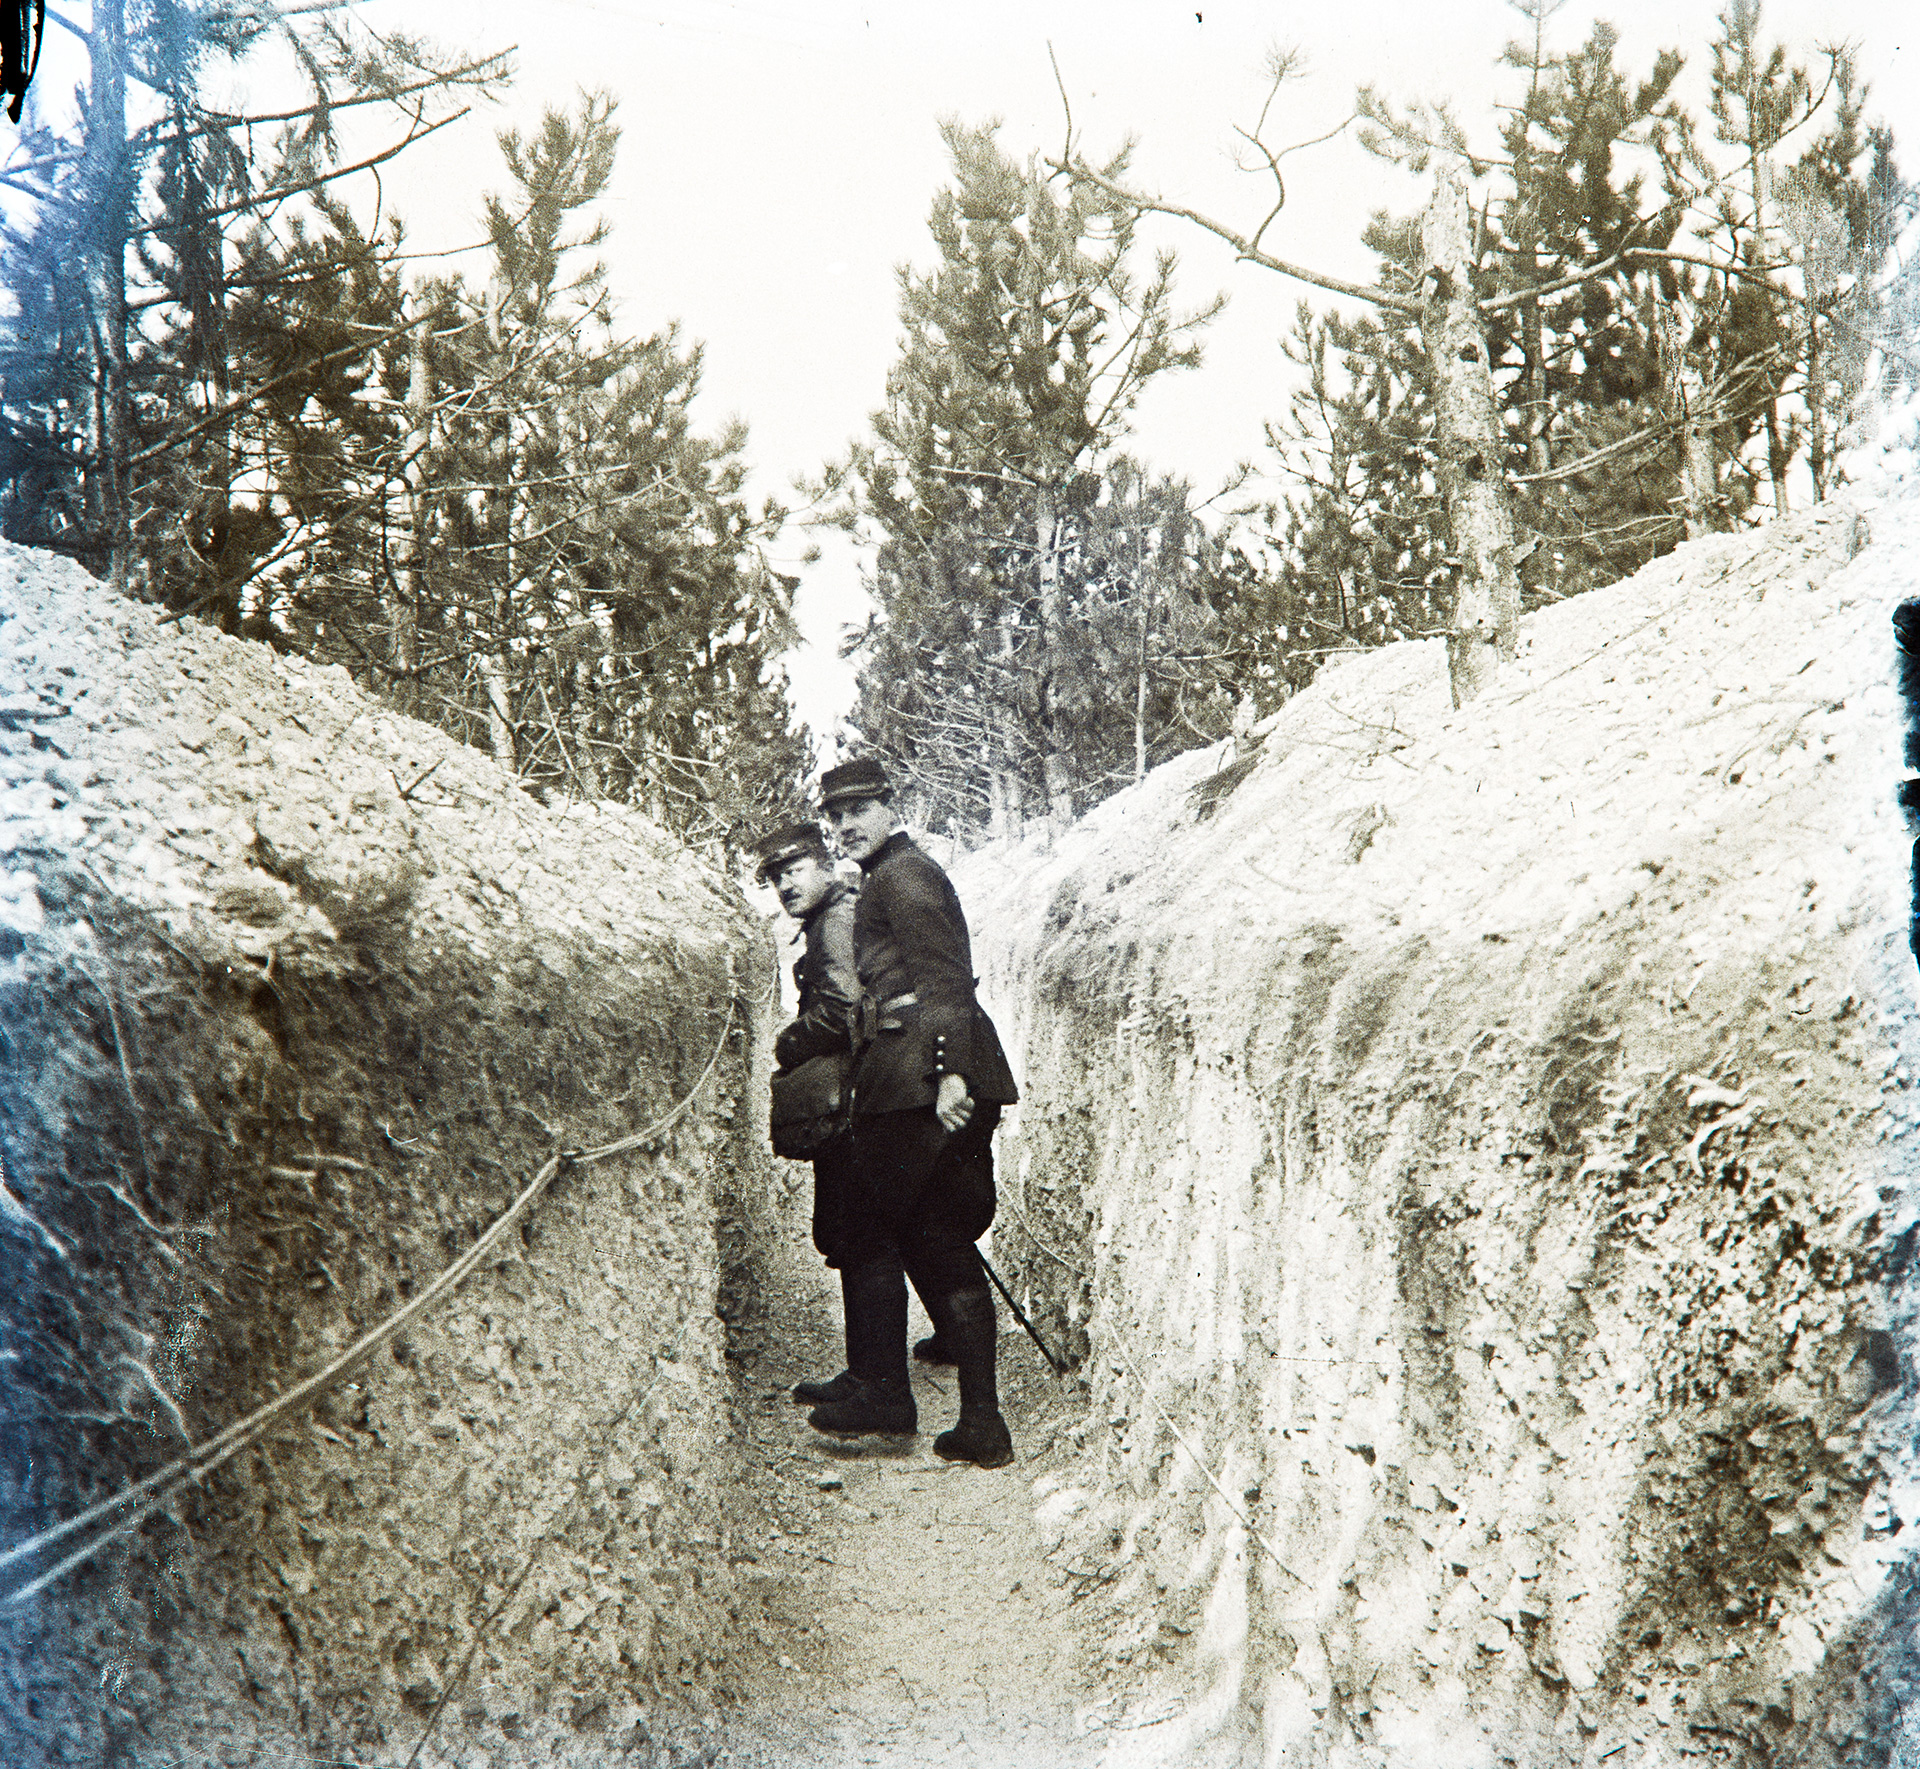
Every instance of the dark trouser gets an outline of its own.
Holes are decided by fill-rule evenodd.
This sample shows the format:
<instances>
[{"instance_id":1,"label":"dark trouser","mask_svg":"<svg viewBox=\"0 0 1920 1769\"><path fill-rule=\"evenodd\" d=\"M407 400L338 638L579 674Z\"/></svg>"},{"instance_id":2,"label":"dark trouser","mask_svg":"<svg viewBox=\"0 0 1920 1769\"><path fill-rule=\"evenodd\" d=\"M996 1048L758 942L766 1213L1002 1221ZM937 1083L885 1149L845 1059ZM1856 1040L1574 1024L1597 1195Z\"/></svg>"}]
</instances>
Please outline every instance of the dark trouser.
<instances>
[{"instance_id":1,"label":"dark trouser","mask_svg":"<svg viewBox=\"0 0 1920 1769\"><path fill-rule=\"evenodd\" d=\"M895 1344L906 1336L906 1285L899 1280L906 1267L884 1231L876 1233L860 1182L851 1130L814 1156L814 1246L841 1278L841 1301L847 1313L847 1368L866 1377L891 1373L895 1364ZM923 1267L915 1264L914 1286L931 1321L940 1302L922 1284ZM990 1148L988 1187L994 1183Z\"/></svg>"},{"instance_id":2,"label":"dark trouser","mask_svg":"<svg viewBox=\"0 0 1920 1769\"><path fill-rule=\"evenodd\" d=\"M990 1225L994 1212L991 1142L1001 1108L977 1105L972 1122L958 1135L946 1132L931 1107L855 1118L850 1208L837 1247L846 1306L849 1369L863 1380L903 1388L907 1385L906 1278L910 1278L943 1342L954 1347L957 1334L973 1348L972 1364L985 1369L991 1386L992 1305L975 1240Z\"/></svg>"},{"instance_id":3,"label":"dark trouser","mask_svg":"<svg viewBox=\"0 0 1920 1769\"><path fill-rule=\"evenodd\" d=\"M844 1262L839 1253L857 1209L852 1138L850 1133L834 1139L812 1157L814 1176L812 1240L830 1268L840 1267Z\"/></svg>"},{"instance_id":4,"label":"dark trouser","mask_svg":"<svg viewBox=\"0 0 1920 1769\"><path fill-rule=\"evenodd\" d=\"M991 1141L1002 1111L997 1103L977 1104L971 1121L960 1133L947 1133L931 1107L859 1117L853 1123L852 1201L837 1251L844 1270L887 1260L904 1269L931 1312L955 1291L984 1289L986 1280L975 1242L992 1223L995 1207Z\"/></svg>"}]
</instances>

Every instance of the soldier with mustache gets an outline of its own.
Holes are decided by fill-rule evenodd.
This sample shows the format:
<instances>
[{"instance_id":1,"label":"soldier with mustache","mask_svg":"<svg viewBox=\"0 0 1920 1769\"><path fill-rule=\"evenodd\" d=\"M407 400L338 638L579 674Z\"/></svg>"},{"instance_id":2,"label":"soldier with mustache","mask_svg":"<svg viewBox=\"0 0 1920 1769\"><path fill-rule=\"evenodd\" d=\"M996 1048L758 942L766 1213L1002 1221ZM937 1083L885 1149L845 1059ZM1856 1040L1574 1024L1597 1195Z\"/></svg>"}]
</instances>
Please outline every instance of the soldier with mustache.
<instances>
[{"instance_id":1,"label":"soldier with mustache","mask_svg":"<svg viewBox=\"0 0 1920 1769\"><path fill-rule=\"evenodd\" d=\"M957 1367L960 1417L933 1445L940 1456L996 1468L1012 1460L1012 1442L996 1395L996 1310L976 1244L995 1214L991 1140L1003 1108L1019 1097L995 1029L976 1000L968 931L957 895L944 871L909 838L892 807L892 786L878 761L862 758L826 771L821 783L821 808L842 851L863 869L854 920L854 956L861 992L852 1083L852 1202L839 1250L852 1344L856 1312L862 1344L872 1346L871 1371L853 1370L852 1393L817 1407L808 1417L817 1429L842 1435L912 1432L918 1419L908 1377L905 1276L910 1275L936 1327L936 1339Z\"/></svg>"}]
</instances>

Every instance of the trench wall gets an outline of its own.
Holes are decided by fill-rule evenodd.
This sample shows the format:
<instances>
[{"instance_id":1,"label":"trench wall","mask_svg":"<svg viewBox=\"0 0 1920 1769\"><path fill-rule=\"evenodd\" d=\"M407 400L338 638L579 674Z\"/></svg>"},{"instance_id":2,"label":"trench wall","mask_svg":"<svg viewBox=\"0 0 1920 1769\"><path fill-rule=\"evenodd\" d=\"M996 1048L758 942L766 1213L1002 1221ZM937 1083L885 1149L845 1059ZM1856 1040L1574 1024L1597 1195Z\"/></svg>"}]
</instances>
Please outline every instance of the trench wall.
<instances>
[{"instance_id":1,"label":"trench wall","mask_svg":"<svg viewBox=\"0 0 1920 1769\"><path fill-rule=\"evenodd\" d=\"M1332 671L1258 730L1253 751L1184 757L1047 847L981 852L959 869L991 1007L1022 1057L1024 1094L995 1238L1041 1315L1081 1353L1092 1418L1078 1474L1042 1484L1040 1520L1067 1563L1089 1578L1128 1697L1096 1714L1111 1764L1880 1763L1897 1751L1913 1682L1913 1301L1915 996L1889 612L1911 589L1920 514L1901 501L1688 547L1629 581L1528 620L1522 657L1465 713L1448 707L1438 646L1401 646Z\"/></svg>"},{"instance_id":2,"label":"trench wall","mask_svg":"<svg viewBox=\"0 0 1920 1769\"><path fill-rule=\"evenodd\" d=\"M775 1193L760 1124L770 956L764 930L727 883L637 816L537 805L483 759L360 696L345 678L114 600L74 568L11 548L0 556L0 698L8 855L0 874L0 1258L5 1272L0 1507L9 1544L144 1475L324 1363L463 1252L555 1150L610 1142L693 1104L637 1152L563 1173L503 1254L348 1383L27 1604L0 1608L0 1758L17 1763L400 1761L432 1723L425 1760L547 1761L597 1751L664 1763L709 1731L726 1699L739 1616L721 1500L732 1470L722 1317L746 1311Z\"/></svg>"}]
</instances>

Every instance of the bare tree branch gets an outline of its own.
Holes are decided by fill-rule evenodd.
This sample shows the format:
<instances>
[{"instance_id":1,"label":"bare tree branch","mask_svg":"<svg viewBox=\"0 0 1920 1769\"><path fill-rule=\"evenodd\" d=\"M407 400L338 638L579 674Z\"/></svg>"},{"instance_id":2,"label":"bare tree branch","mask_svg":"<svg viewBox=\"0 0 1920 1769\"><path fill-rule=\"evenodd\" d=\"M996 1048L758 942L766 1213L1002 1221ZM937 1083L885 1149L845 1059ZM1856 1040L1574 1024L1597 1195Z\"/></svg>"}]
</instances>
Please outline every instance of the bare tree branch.
<instances>
[{"instance_id":1,"label":"bare tree branch","mask_svg":"<svg viewBox=\"0 0 1920 1769\"><path fill-rule=\"evenodd\" d=\"M228 215L270 207L288 198L320 187L330 182L390 161L408 147L470 114L470 106L449 116L413 130L401 142L364 160L323 173L309 180L265 192L222 206L199 212L192 218L196 221L207 221ZM177 223L155 223L132 231L125 237L130 240L172 230Z\"/></svg>"},{"instance_id":2,"label":"bare tree branch","mask_svg":"<svg viewBox=\"0 0 1920 1769\"><path fill-rule=\"evenodd\" d=\"M1314 286L1412 316L1418 316L1422 307L1413 297L1400 295L1379 287L1347 282L1274 257L1258 248L1251 239L1196 210L1135 192L1087 166L1083 159L1066 162L1048 161L1048 165L1061 176L1092 185L1110 196L1141 211L1166 214L1187 220L1231 244L1240 258Z\"/></svg>"},{"instance_id":3,"label":"bare tree branch","mask_svg":"<svg viewBox=\"0 0 1920 1769\"><path fill-rule=\"evenodd\" d=\"M423 316L388 329L370 338L325 354L269 380L226 404L172 437L129 456L124 464L130 468L150 460L213 428L285 384L337 363L362 355L380 344L424 324L429 316Z\"/></svg>"}]
</instances>

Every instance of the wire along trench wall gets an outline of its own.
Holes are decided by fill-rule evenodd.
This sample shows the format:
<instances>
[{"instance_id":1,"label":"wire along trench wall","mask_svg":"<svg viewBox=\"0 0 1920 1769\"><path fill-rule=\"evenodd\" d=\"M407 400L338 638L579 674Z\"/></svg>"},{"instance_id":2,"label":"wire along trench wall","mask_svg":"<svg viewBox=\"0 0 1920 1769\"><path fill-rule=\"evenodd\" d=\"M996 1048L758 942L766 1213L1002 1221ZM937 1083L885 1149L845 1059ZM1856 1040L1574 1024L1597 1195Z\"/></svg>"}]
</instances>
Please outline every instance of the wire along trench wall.
<instances>
[{"instance_id":1,"label":"wire along trench wall","mask_svg":"<svg viewBox=\"0 0 1920 1769\"><path fill-rule=\"evenodd\" d=\"M0 700L26 710L6 731L11 850L0 945L0 1256L6 1263L0 1496L8 1546L121 1491L324 1367L456 1262L560 1151L617 1145L604 1159L557 1165L545 1191L456 1289L337 1382L59 1581L0 1612L0 1757L19 1763L402 1761L433 1726L426 1762L471 1745L504 1764L592 1744L664 1761L720 1699L736 1616L719 1501L731 1471L721 1315L746 1307L770 1178L756 1108L770 967L763 934L729 889L639 819L533 805L481 759L360 699L340 677L102 600L77 572L13 551L0 645ZM78 1541L7 1572L11 1590Z\"/></svg>"}]
</instances>

